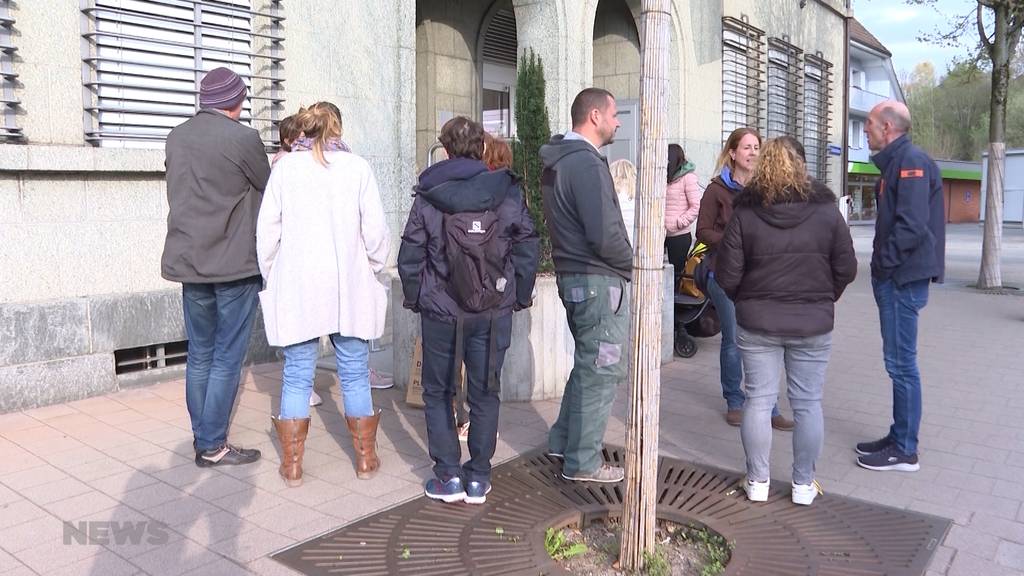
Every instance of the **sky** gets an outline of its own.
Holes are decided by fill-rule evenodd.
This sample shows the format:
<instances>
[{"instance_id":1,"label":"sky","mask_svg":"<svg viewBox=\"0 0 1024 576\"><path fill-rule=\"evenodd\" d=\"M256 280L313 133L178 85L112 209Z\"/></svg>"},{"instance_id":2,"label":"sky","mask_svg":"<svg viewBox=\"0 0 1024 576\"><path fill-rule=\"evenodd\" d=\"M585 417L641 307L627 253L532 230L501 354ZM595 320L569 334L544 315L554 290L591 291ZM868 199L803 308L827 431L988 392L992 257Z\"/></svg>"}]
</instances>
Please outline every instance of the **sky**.
<instances>
[{"instance_id":1,"label":"sky","mask_svg":"<svg viewBox=\"0 0 1024 576\"><path fill-rule=\"evenodd\" d=\"M929 60L935 67L937 77L944 75L952 58L967 56L977 37L976 28L972 24L964 38L968 40L959 47L946 47L916 40L918 36L934 32L938 29L945 31L951 28L950 22L952 17L973 12L977 4L976 0L937 0L933 6L912 5L900 0L853 0L854 16L892 52L894 67L899 78L903 70L910 72L918 62Z\"/></svg>"}]
</instances>

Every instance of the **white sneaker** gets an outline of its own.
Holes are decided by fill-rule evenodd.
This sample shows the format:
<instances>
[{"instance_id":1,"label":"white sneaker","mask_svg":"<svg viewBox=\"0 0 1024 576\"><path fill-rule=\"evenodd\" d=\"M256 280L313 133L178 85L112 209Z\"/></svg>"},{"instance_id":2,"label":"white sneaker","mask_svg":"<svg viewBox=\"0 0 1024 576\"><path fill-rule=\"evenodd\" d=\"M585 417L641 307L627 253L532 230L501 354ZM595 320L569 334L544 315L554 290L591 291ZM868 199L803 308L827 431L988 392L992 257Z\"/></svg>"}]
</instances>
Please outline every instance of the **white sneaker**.
<instances>
[{"instance_id":1,"label":"white sneaker","mask_svg":"<svg viewBox=\"0 0 1024 576\"><path fill-rule=\"evenodd\" d=\"M312 407L320 406L323 402L322 398L313 390L310 396L309 405Z\"/></svg>"},{"instance_id":2,"label":"white sneaker","mask_svg":"<svg viewBox=\"0 0 1024 576\"><path fill-rule=\"evenodd\" d=\"M792 483L792 503L807 506L811 505L818 494L823 494L823 490L818 482L814 480L811 485L805 485Z\"/></svg>"},{"instance_id":3,"label":"white sneaker","mask_svg":"<svg viewBox=\"0 0 1024 576\"><path fill-rule=\"evenodd\" d=\"M748 479L745 479L743 486L745 492L749 500L755 502L766 502L768 498L770 482L769 481L759 482L754 482Z\"/></svg>"},{"instance_id":4,"label":"white sneaker","mask_svg":"<svg viewBox=\"0 0 1024 576\"><path fill-rule=\"evenodd\" d=\"M370 369L370 375L369 377L371 389L391 389L394 385L393 377L390 375L379 374L376 370Z\"/></svg>"}]
</instances>

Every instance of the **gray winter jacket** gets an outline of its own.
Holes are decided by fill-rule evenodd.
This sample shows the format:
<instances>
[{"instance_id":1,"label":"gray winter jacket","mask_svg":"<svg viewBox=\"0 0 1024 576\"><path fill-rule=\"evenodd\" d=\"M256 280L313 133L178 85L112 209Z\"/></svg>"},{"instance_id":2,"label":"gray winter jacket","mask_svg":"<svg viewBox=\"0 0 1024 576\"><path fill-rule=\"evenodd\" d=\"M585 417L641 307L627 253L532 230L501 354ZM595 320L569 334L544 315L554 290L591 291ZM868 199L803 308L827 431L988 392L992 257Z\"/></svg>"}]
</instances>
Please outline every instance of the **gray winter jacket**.
<instances>
[{"instance_id":1,"label":"gray winter jacket","mask_svg":"<svg viewBox=\"0 0 1024 576\"><path fill-rule=\"evenodd\" d=\"M162 276L167 280L185 283L222 283L260 275L256 254L255 229L263 191L269 178L270 168L263 144L257 131L247 127L217 111L202 109L191 119L174 128L167 137L165 166L169 209L166 238L161 262Z\"/></svg>"},{"instance_id":2,"label":"gray winter jacket","mask_svg":"<svg viewBox=\"0 0 1024 576\"><path fill-rule=\"evenodd\" d=\"M545 219L551 236L553 262L557 274L577 273L616 276L631 281L632 267L632 252L606 158L586 141L564 139L563 135L557 135L539 149L544 168L542 175L542 188Z\"/></svg>"}]
</instances>

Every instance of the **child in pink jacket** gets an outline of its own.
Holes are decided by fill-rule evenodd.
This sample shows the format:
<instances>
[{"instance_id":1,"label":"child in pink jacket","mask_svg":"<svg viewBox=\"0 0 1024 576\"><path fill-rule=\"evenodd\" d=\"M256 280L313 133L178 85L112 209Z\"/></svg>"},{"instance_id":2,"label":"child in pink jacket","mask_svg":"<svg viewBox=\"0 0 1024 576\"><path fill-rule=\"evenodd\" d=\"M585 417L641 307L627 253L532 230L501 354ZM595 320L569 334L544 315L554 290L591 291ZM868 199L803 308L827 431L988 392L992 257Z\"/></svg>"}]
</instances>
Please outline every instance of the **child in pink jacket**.
<instances>
[{"instance_id":1,"label":"child in pink jacket","mask_svg":"<svg viewBox=\"0 0 1024 576\"><path fill-rule=\"evenodd\" d=\"M692 241L690 227L697 217L700 204L700 193L694 164L686 159L683 149L678 144L669 144L668 181L665 202L665 222L666 236L665 243L670 263L674 266L677 277L682 273Z\"/></svg>"}]
</instances>

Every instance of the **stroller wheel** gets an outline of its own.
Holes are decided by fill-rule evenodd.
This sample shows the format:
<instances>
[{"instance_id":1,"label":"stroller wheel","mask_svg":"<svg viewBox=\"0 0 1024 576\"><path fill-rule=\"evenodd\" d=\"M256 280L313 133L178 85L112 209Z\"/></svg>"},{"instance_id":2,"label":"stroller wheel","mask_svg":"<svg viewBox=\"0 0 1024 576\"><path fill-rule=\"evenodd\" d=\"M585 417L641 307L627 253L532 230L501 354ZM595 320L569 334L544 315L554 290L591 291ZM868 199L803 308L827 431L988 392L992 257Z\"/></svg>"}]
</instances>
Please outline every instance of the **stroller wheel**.
<instances>
[{"instance_id":1,"label":"stroller wheel","mask_svg":"<svg viewBox=\"0 0 1024 576\"><path fill-rule=\"evenodd\" d=\"M684 358L691 358L697 353L697 343L695 339L687 334L679 334L674 343L674 351L677 356Z\"/></svg>"}]
</instances>

